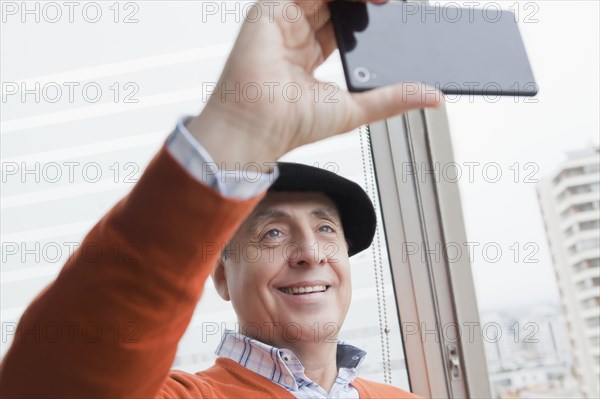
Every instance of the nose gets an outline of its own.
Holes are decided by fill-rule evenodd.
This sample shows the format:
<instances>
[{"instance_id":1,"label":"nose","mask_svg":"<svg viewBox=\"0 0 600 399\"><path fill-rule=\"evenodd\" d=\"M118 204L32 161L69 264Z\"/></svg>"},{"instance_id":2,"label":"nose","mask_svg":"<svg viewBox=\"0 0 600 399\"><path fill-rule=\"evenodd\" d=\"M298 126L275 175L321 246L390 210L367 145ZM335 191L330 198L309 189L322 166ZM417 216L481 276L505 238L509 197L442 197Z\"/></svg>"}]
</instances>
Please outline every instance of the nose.
<instances>
[{"instance_id":1,"label":"nose","mask_svg":"<svg viewBox=\"0 0 600 399\"><path fill-rule=\"evenodd\" d=\"M324 265L329 262L327 247L331 245L331 243L321 240L309 229L307 229L297 234L294 241L289 244L286 254L289 264L295 267L302 266L306 267Z\"/></svg>"}]
</instances>

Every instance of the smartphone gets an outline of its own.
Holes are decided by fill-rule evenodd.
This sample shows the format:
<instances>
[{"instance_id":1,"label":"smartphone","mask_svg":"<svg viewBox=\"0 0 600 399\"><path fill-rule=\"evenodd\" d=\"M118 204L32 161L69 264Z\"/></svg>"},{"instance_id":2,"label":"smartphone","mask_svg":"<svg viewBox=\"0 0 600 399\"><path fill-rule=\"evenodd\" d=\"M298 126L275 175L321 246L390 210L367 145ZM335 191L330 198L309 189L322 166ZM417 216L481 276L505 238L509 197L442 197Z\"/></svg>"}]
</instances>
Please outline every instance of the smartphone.
<instances>
[{"instance_id":1,"label":"smartphone","mask_svg":"<svg viewBox=\"0 0 600 399\"><path fill-rule=\"evenodd\" d=\"M340 0L330 2L330 9L349 91L359 92L402 82L423 82L448 94L535 96L538 90L514 14L509 10L492 9L464 8L399 1L377 4Z\"/></svg>"}]
</instances>

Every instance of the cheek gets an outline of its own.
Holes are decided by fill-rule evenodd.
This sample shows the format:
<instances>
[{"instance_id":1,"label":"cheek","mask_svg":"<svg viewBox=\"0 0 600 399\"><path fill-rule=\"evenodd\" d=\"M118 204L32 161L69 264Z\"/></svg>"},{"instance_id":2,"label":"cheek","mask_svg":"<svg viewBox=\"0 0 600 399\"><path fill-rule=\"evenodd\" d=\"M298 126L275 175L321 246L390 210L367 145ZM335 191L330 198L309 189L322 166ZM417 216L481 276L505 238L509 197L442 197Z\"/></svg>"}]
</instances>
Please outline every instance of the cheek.
<instances>
[{"instance_id":1,"label":"cheek","mask_svg":"<svg viewBox=\"0 0 600 399\"><path fill-rule=\"evenodd\" d=\"M343 304L346 309L349 308L351 302L352 296L352 286L350 281L347 281L347 282L344 287L343 292L343 296L342 300Z\"/></svg>"},{"instance_id":2,"label":"cheek","mask_svg":"<svg viewBox=\"0 0 600 399\"><path fill-rule=\"evenodd\" d=\"M281 264L278 260L274 261L274 256L266 250L259 250L253 249L252 251L248 250L242 262L235 266L239 269L232 272L236 273L235 283L230 286L235 291L229 294L235 296L243 301L251 302L255 303L266 295L272 289L268 287L281 268Z\"/></svg>"},{"instance_id":3,"label":"cheek","mask_svg":"<svg viewBox=\"0 0 600 399\"><path fill-rule=\"evenodd\" d=\"M351 298L352 290L352 285L350 267L349 262L340 260L333 268L337 277L338 281L338 287L340 295L340 299L344 302L350 302Z\"/></svg>"},{"instance_id":4,"label":"cheek","mask_svg":"<svg viewBox=\"0 0 600 399\"><path fill-rule=\"evenodd\" d=\"M351 272L350 265L349 261L347 257L340 257L337 261L333 266L333 269L339 281L340 285L351 285Z\"/></svg>"}]
</instances>

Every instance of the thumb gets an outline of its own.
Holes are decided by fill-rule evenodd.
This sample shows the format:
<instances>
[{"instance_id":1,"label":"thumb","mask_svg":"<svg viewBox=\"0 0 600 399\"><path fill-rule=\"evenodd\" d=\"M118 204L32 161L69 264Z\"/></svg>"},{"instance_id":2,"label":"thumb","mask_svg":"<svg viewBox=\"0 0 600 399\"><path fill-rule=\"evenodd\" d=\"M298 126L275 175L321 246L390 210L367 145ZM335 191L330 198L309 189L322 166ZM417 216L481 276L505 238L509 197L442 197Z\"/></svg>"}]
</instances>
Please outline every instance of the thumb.
<instances>
[{"instance_id":1,"label":"thumb","mask_svg":"<svg viewBox=\"0 0 600 399\"><path fill-rule=\"evenodd\" d=\"M411 110L426 108L435 108L440 107L443 103L443 93L435 88L419 82L404 82L392 86L388 86L359 93L353 93L351 96L356 107L355 111L350 113L352 120L349 130L356 126L359 126L395 116Z\"/></svg>"}]
</instances>

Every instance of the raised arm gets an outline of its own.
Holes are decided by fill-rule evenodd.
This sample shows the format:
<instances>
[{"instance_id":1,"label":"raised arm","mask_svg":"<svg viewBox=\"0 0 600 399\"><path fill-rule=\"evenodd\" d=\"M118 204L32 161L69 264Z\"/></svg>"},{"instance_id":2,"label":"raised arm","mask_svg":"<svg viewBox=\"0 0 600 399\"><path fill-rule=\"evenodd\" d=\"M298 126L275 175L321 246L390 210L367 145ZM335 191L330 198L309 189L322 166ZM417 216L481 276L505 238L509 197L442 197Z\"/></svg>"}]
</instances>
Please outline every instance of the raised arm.
<instances>
[{"instance_id":1,"label":"raised arm","mask_svg":"<svg viewBox=\"0 0 600 399\"><path fill-rule=\"evenodd\" d=\"M115 206L88 234L79 249L69 260L57 278L28 308L20 321L13 343L2 364L0 393L3 398L16 397L141 397L148 398L156 394L167 375L175 355L177 344L189 322L206 280L216 261L221 243L226 242L260 197L247 201L237 201L222 197L213 190L195 181L163 148L156 156L132 192Z\"/></svg>"}]
</instances>

